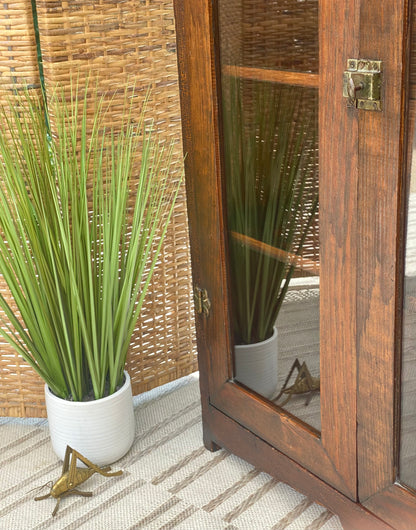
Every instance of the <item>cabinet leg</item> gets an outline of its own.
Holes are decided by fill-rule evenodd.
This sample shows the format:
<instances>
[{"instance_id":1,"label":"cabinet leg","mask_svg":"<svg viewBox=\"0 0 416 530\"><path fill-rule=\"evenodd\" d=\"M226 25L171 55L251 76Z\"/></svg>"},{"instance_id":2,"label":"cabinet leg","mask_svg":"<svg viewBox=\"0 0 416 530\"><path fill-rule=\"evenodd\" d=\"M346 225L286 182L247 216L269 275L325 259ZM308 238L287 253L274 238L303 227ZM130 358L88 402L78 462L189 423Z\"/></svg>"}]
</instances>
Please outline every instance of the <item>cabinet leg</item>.
<instances>
[{"instance_id":1,"label":"cabinet leg","mask_svg":"<svg viewBox=\"0 0 416 530\"><path fill-rule=\"evenodd\" d=\"M204 423L203 424L203 441L205 448L211 452L215 452L221 449L221 448L213 439L213 437L211 431L208 426Z\"/></svg>"}]
</instances>

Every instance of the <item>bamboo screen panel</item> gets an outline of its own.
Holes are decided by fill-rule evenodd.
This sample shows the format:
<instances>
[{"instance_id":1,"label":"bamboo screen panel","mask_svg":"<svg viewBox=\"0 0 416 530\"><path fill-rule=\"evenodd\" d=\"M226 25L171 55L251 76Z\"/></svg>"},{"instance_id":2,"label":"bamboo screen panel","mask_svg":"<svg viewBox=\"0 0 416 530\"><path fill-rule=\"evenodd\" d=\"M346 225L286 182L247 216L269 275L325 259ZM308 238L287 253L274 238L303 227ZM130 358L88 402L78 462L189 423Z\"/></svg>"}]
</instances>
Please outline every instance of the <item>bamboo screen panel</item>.
<instances>
[{"instance_id":1,"label":"bamboo screen panel","mask_svg":"<svg viewBox=\"0 0 416 530\"><path fill-rule=\"evenodd\" d=\"M18 0L11 3L2 3L0 22L0 85L1 89L7 89L11 88L16 84L21 84L26 83L30 86L39 89L40 85L36 49L36 43L33 22L32 9L30 0Z\"/></svg>"},{"instance_id":2,"label":"bamboo screen panel","mask_svg":"<svg viewBox=\"0 0 416 530\"><path fill-rule=\"evenodd\" d=\"M53 0L37 0L37 9L46 94L57 84L69 90L71 79L87 75L97 83L100 91L112 93L113 101L109 119L115 128L120 120L120 109L123 105L124 87L134 83L137 92L146 93L149 86L152 91L147 113L154 118L157 131L163 140L176 142L175 157L178 162L178 169L172 176L172 184L182 171L182 148L175 32L172 1L93 1L79 0L65 2ZM132 380L133 393L137 394L191 373L197 369L188 232L185 187L183 183L162 251L131 345L127 367ZM43 404L43 384L39 381L37 386L32 385L30 396L38 396L33 406L21 401L19 405L11 406L7 403L7 396L2 396L0 415L45 415ZM19 383L19 399L26 384L25 380Z\"/></svg>"},{"instance_id":3,"label":"bamboo screen panel","mask_svg":"<svg viewBox=\"0 0 416 530\"><path fill-rule=\"evenodd\" d=\"M18 0L11 3L3 3L0 10L0 104L4 103L6 98L10 97L14 88L26 85L32 90L40 92L40 83L31 0ZM18 354L0 337L0 415L9 416L34 416L43 415L44 409L43 382L26 362L22 361ZM13 307L14 305L4 281L0 279L0 291Z\"/></svg>"}]
</instances>

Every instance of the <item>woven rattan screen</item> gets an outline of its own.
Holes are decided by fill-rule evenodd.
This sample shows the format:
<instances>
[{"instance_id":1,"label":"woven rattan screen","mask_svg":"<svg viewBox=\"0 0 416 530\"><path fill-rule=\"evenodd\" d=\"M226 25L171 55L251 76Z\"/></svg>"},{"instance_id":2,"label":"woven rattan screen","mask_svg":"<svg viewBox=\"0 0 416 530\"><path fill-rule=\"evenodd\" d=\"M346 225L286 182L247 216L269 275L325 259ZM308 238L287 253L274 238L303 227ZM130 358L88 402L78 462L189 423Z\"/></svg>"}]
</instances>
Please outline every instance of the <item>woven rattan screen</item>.
<instances>
[{"instance_id":1,"label":"woven rattan screen","mask_svg":"<svg viewBox=\"0 0 416 530\"><path fill-rule=\"evenodd\" d=\"M112 126L116 126L119 115L116 109L124 103L119 101L116 89L134 83L137 90L145 92L150 86L151 94L148 109L162 138L168 141L173 138L177 145L175 153L179 166L175 178L179 178L182 163L181 130L176 58L175 32L172 1L105 1L91 2L83 0L68 2L42 0L37 2L37 9L46 93L58 83L65 88L69 88L72 77L86 74L96 80L100 90L113 92L114 109L111 114ZM185 191L183 184L157 268L132 341L127 368L131 376L135 395L195 371L197 367L194 333L189 249ZM0 371L1 383L0 415L39 416L44 415L42 382L12 353L5 354L2 349ZM30 52L36 60L36 49L32 46ZM121 89L120 98L125 98Z\"/></svg>"},{"instance_id":2,"label":"woven rattan screen","mask_svg":"<svg viewBox=\"0 0 416 530\"><path fill-rule=\"evenodd\" d=\"M3 3L0 12L0 104L4 98L9 97L13 88L22 85L28 85L31 90L40 90L40 83L31 0L18 0L12 3ZM21 360L11 347L0 338L0 415L19 416L35 416L42 415L44 410L43 399L43 383L28 364ZM13 305L4 282L0 281L0 291Z\"/></svg>"}]
</instances>

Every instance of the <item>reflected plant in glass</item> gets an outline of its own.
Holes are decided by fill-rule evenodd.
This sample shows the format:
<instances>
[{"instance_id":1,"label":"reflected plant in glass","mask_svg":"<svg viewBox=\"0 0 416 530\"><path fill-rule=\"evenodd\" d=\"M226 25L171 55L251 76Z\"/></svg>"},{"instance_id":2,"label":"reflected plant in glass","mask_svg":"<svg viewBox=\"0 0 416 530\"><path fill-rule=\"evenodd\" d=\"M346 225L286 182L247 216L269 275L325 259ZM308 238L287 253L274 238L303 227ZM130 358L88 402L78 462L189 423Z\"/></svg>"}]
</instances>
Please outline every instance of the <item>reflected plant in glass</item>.
<instances>
[{"instance_id":1,"label":"reflected plant in glass","mask_svg":"<svg viewBox=\"0 0 416 530\"><path fill-rule=\"evenodd\" d=\"M244 81L236 77L226 76L223 82L224 163L225 167L228 223L234 340L234 344L251 344L265 340L271 337L280 310L306 241L315 228L318 211L317 155L317 131L316 106L305 103L305 89L266 82Z\"/></svg>"}]
</instances>

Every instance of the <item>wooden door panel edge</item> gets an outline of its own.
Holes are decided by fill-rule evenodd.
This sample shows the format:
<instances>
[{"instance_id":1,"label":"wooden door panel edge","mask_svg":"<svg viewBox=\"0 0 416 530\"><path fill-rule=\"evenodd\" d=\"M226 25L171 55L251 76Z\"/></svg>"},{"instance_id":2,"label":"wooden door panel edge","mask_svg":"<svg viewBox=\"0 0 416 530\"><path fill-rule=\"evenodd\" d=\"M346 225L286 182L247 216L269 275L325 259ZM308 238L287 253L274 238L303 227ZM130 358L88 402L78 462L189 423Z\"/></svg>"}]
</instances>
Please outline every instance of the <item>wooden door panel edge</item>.
<instances>
[{"instance_id":1,"label":"wooden door panel edge","mask_svg":"<svg viewBox=\"0 0 416 530\"><path fill-rule=\"evenodd\" d=\"M395 482L396 476L397 440L397 344L400 333L397 316L401 301L399 282L401 261L399 254L401 222L399 213L400 197L400 182L404 159L404 92L405 84L404 63L406 59L408 18L407 0L383 1L377 4L377 17L374 17L374 3L369 0L361 0L360 55L383 61L382 112L358 112L359 128L359 191L358 218L360 227L358 250L358 310L357 343L359 364L358 375L358 402L357 421L359 498L361 502L383 491Z\"/></svg>"},{"instance_id":2,"label":"wooden door panel edge","mask_svg":"<svg viewBox=\"0 0 416 530\"><path fill-rule=\"evenodd\" d=\"M222 208L219 184L220 165L218 151L218 129L216 121L218 116L213 72L212 37L210 30L212 26L212 15L210 2L203 0L174 0L174 6L177 40L177 49L184 153L190 245L194 288L198 286L207 290L211 303L210 316L196 315L195 321L201 384L202 404L204 408L209 389L213 387L216 374L213 369L211 359L215 351L229 350L227 329L228 325L227 293L224 289L225 281L225 264L223 238L224 228L219 213Z\"/></svg>"},{"instance_id":3,"label":"wooden door panel edge","mask_svg":"<svg viewBox=\"0 0 416 530\"><path fill-rule=\"evenodd\" d=\"M365 505L369 510L391 525L397 530L414 530L416 525L416 498L413 492L410 491L398 484L390 486L383 491L366 500Z\"/></svg>"},{"instance_id":4,"label":"wooden door panel edge","mask_svg":"<svg viewBox=\"0 0 416 530\"><path fill-rule=\"evenodd\" d=\"M343 73L347 66L347 59L358 57L360 8L359 0L342 1L320 0L320 138L319 142L320 202L320 255L321 277L320 287L321 313L320 317L321 365L321 393L322 441L324 448L337 470L356 497L357 480L356 457L356 407L357 373L356 331L357 249L356 243L358 226L356 217L358 170L358 124L355 109L349 108L341 92Z\"/></svg>"},{"instance_id":5,"label":"wooden door panel edge","mask_svg":"<svg viewBox=\"0 0 416 530\"><path fill-rule=\"evenodd\" d=\"M223 385L221 389L214 392L210 400L211 405L231 418L237 423L300 464L304 468L317 475L350 498L354 498L355 490L349 488L349 483L341 476L328 455L322 443L321 437L315 433L306 425L282 410L278 412L272 409L278 408L271 403L258 397L236 384L230 382ZM345 449L345 459L350 458Z\"/></svg>"},{"instance_id":6,"label":"wooden door panel edge","mask_svg":"<svg viewBox=\"0 0 416 530\"><path fill-rule=\"evenodd\" d=\"M362 506L353 501L327 484L315 475L307 470L263 440L224 414L213 407L209 406L205 409L204 424L212 437L211 441L216 448L221 447L242 458L259 469L288 484L312 500L324 506L333 513L339 516L344 530L392 530L391 526Z\"/></svg>"}]
</instances>

